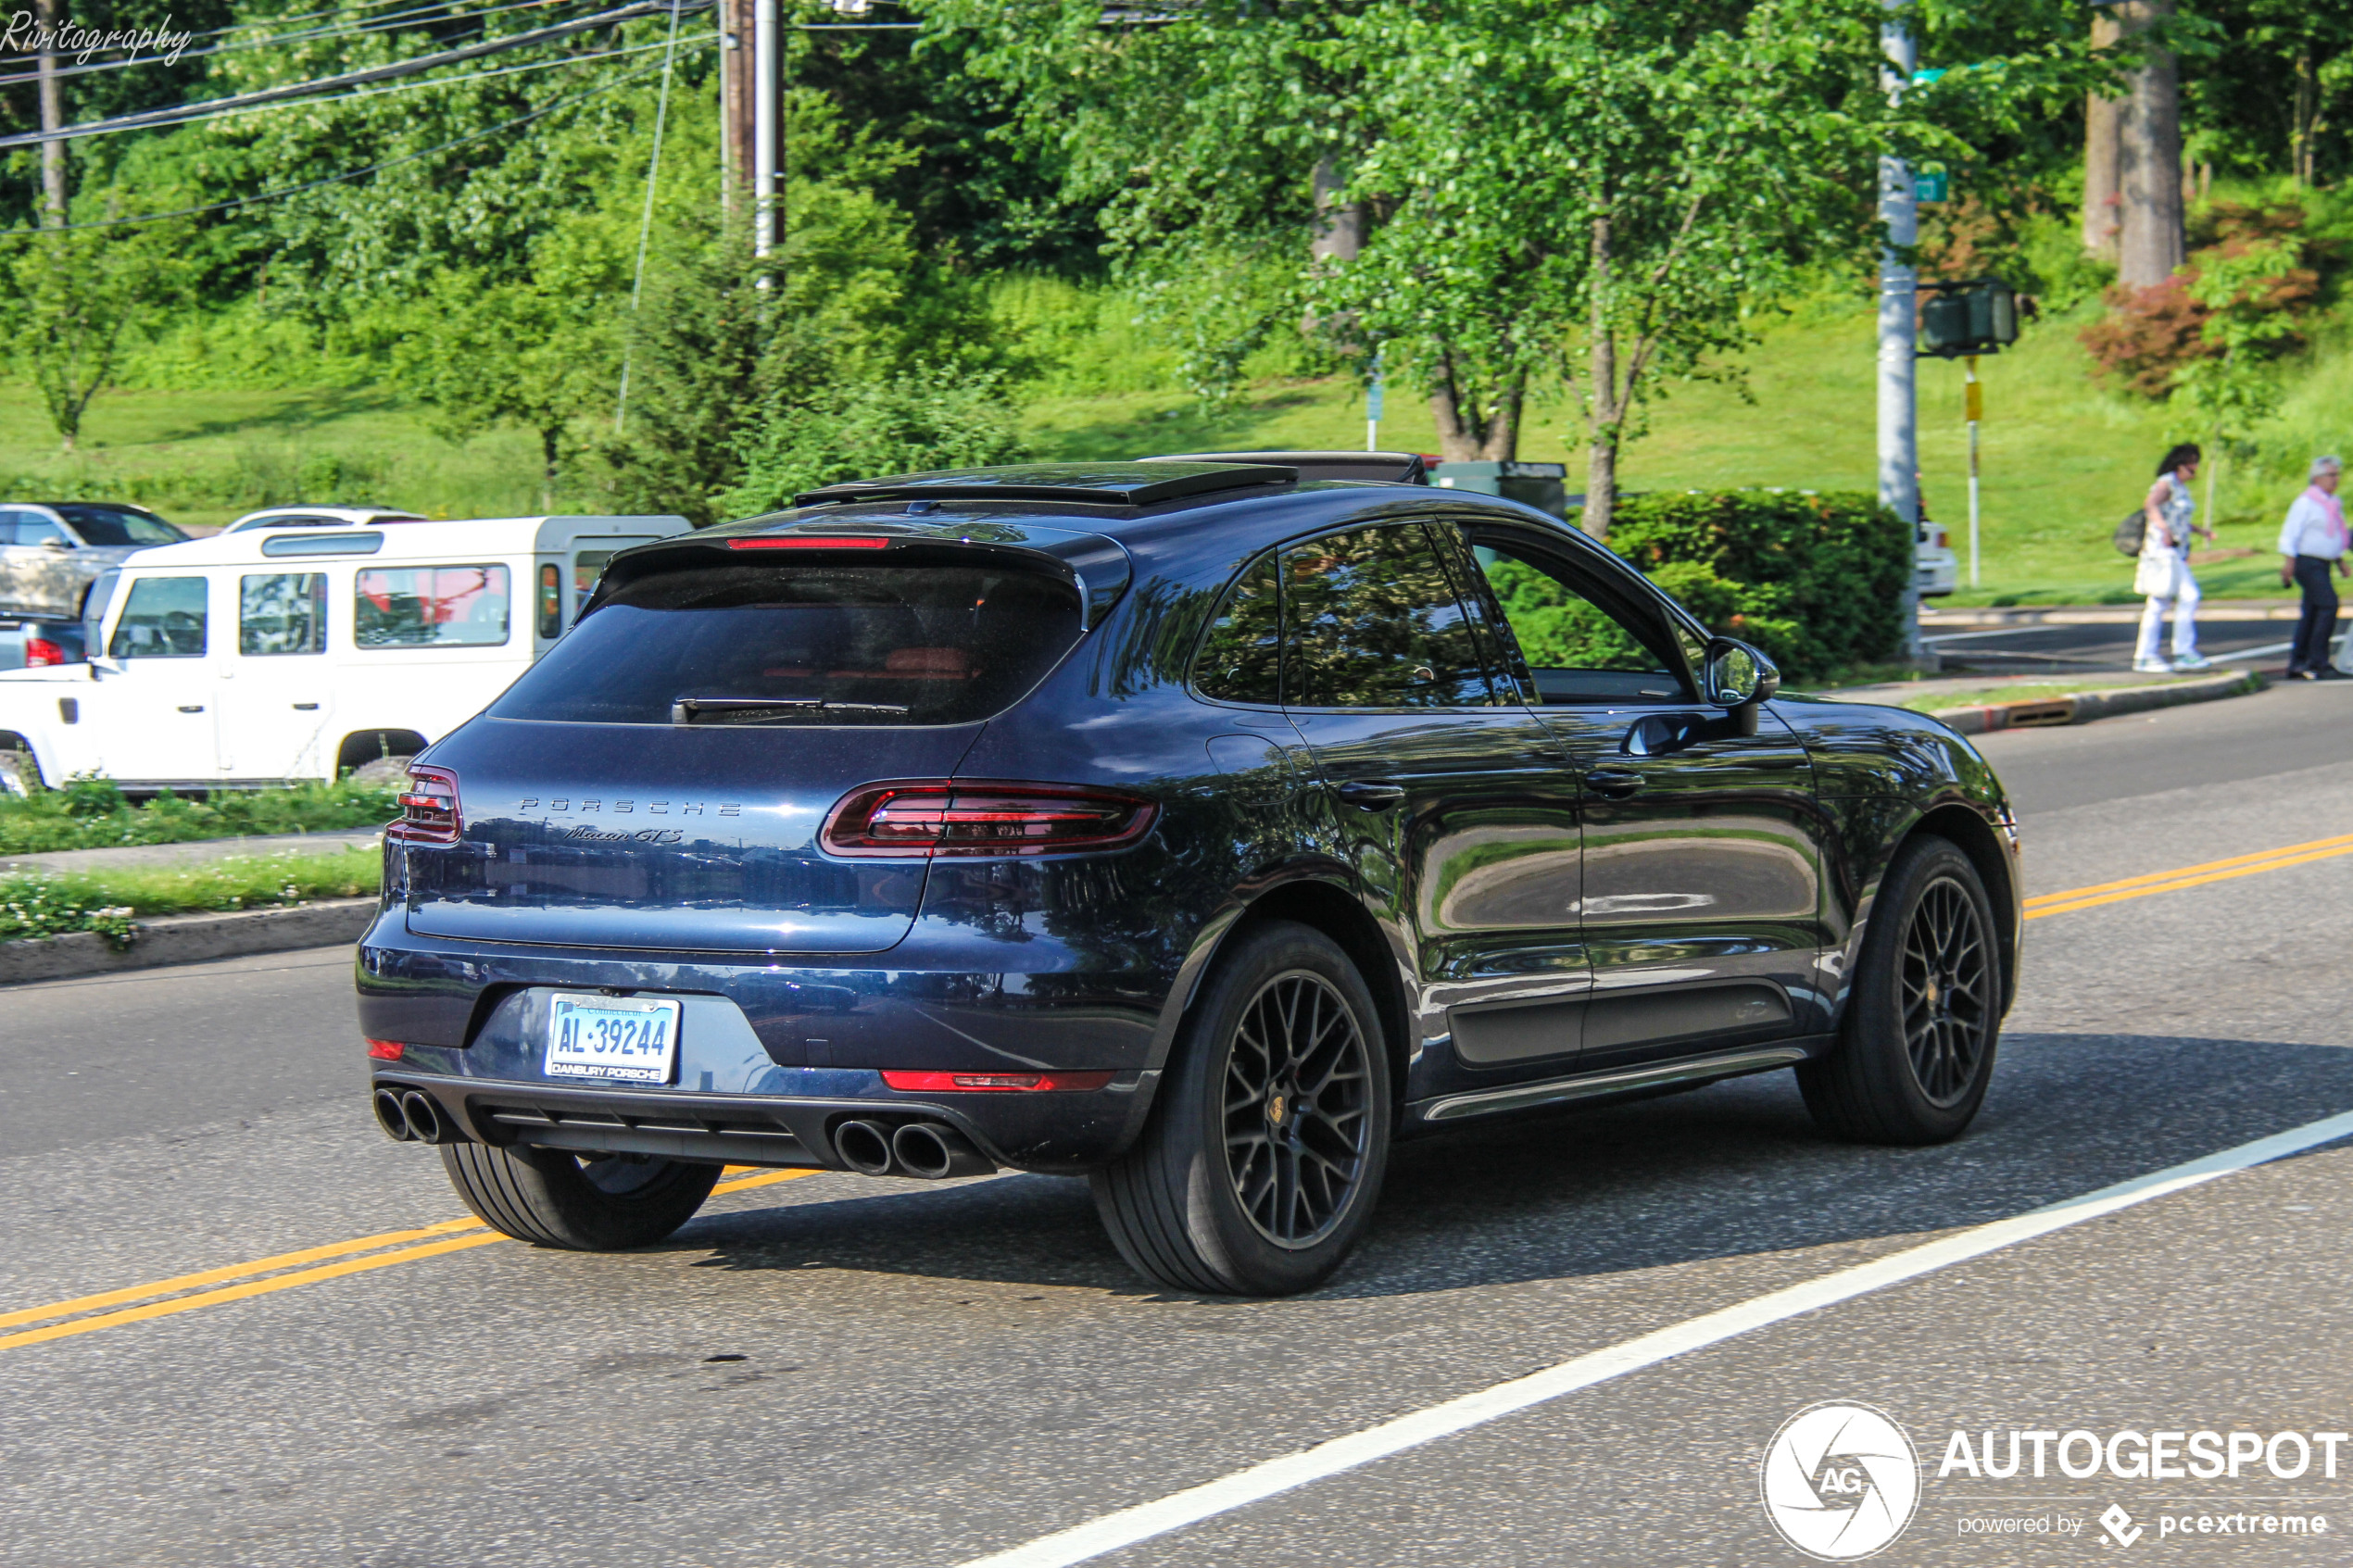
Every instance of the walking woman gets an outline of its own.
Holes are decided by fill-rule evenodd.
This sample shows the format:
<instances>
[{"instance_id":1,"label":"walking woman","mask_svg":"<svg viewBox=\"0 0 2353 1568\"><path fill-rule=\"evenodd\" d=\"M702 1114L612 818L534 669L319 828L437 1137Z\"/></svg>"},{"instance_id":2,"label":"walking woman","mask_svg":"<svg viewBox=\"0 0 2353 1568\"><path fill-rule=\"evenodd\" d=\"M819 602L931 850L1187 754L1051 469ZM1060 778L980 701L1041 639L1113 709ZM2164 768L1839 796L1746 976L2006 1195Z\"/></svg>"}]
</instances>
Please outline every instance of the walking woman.
<instances>
[{"instance_id":1,"label":"walking woman","mask_svg":"<svg viewBox=\"0 0 2353 1568\"><path fill-rule=\"evenodd\" d=\"M2347 574L2347 529L2337 492L2342 466L2335 456L2324 456L2314 458L2309 470L2309 488L2295 499L2286 515L2280 537L2283 584L2298 586L2302 600L2298 627L2284 673L2291 679L2337 679L2331 654L2340 601L2331 573Z\"/></svg>"},{"instance_id":2,"label":"walking woman","mask_svg":"<svg viewBox=\"0 0 2353 1568\"><path fill-rule=\"evenodd\" d=\"M2196 444L2182 444L2168 450L2145 503L2145 532L2133 590L2146 596L2133 666L2136 671L2156 672L2207 669L2211 662L2196 652L2195 615L2201 596L2186 558L2194 533L2213 542L2214 532L2195 522L2195 502L2189 487L2203 456ZM2173 618L2171 663L2159 652L2164 616L2170 607Z\"/></svg>"}]
</instances>

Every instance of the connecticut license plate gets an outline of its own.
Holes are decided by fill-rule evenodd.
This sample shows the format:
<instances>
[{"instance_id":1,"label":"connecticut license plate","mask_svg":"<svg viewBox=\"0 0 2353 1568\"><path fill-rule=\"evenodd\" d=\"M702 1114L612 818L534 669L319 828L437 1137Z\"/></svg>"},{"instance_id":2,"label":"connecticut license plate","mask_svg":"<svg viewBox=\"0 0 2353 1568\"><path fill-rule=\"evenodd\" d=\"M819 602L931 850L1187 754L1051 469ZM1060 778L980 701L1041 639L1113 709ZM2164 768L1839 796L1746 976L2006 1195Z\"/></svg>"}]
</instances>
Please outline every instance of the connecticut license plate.
<instances>
[{"instance_id":1,"label":"connecticut license plate","mask_svg":"<svg viewBox=\"0 0 2353 1568\"><path fill-rule=\"evenodd\" d=\"M681 1005L676 999L628 998L592 995L558 993L553 996L544 1068L547 1075L652 1084L668 1083L673 1075Z\"/></svg>"}]
</instances>

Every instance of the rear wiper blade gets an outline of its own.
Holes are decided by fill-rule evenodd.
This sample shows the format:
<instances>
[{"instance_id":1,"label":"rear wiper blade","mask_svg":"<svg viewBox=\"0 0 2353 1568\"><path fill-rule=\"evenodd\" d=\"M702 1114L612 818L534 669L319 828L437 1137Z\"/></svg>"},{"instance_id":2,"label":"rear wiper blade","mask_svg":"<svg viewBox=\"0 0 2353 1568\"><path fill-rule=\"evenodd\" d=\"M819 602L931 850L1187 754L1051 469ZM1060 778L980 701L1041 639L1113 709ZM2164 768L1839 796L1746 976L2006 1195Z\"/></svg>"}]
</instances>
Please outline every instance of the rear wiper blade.
<instances>
[{"instance_id":1,"label":"rear wiper blade","mask_svg":"<svg viewBox=\"0 0 2353 1568\"><path fill-rule=\"evenodd\" d=\"M829 702L815 698L726 698L691 697L674 699L670 721L680 726L702 723L761 723L834 717L906 716L912 710L904 705Z\"/></svg>"},{"instance_id":2,"label":"rear wiper blade","mask_svg":"<svg viewBox=\"0 0 2353 1568\"><path fill-rule=\"evenodd\" d=\"M822 699L680 697L673 701L670 721L675 725L688 725L699 722L763 722L805 716L822 708Z\"/></svg>"}]
</instances>

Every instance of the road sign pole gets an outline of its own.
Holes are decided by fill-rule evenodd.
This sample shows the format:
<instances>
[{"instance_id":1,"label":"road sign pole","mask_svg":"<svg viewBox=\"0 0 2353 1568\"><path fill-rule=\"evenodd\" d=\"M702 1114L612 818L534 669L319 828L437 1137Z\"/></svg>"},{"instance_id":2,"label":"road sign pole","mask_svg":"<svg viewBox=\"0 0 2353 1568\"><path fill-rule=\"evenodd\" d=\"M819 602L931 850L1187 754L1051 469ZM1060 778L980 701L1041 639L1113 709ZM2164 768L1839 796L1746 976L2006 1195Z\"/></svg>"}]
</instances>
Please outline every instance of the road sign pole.
<instances>
[{"instance_id":1,"label":"road sign pole","mask_svg":"<svg viewBox=\"0 0 2353 1568\"><path fill-rule=\"evenodd\" d=\"M1880 158L1878 214L1887 229L1880 272L1877 392L1878 423L1878 498L1903 519L1910 545L1901 604L1905 658L1917 660L1925 654L1919 633L1917 558L1919 518L1916 383L1916 271L1903 257L1917 242L1917 196L1907 162L1890 154ZM1882 84L1893 101L1899 101L1917 64L1916 44L1900 16L1906 0L1887 0L1888 20L1882 24Z\"/></svg>"},{"instance_id":2,"label":"road sign pole","mask_svg":"<svg viewBox=\"0 0 2353 1568\"><path fill-rule=\"evenodd\" d=\"M1978 356L1966 357L1965 408L1969 439L1969 583L1972 590L1980 586L1980 495L1979 433L1982 417L1982 384L1977 376Z\"/></svg>"},{"instance_id":3,"label":"road sign pole","mask_svg":"<svg viewBox=\"0 0 2353 1568\"><path fill-rule=\"evenodd\" d=\"M1366 450L1370 452L1378 450L1378 427L1383 416L1384 388L1380 357L1377 350L1374 359L1372 378L1367 390L1366 413L1367 420Z\"/></svg>"}]
</instances>

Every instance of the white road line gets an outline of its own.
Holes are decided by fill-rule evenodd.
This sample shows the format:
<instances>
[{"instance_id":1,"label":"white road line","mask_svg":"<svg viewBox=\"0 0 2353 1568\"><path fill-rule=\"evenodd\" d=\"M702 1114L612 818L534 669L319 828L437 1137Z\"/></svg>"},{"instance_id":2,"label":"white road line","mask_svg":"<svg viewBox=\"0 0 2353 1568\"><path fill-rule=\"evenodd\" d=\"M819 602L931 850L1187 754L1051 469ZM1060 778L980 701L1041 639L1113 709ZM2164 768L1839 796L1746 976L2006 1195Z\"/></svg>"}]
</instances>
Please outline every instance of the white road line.
<instances>
[{"instance_id":1,"label":"white road line","mask_svg":"<svg viewBox=\"0 0 2353 1568\"><path fill-rule=\"evenodd\" d=\"M2211 661L2217 664L2233 660L2251 659L2290 651L2295 645L2292 641L2239 650L2225 654L2214 656Z\"/></svg>"},{"instance_id":2,"label":"white road line","mask_svg":"<svg viewBox=\"0 0 2353 1568\"><path fill-rule=\"evenodd\" d=\"M1738 1304L1143 1504L964 1563L962 1568L1065 1568L1739 1336L1871 1293L2243 1170L2353 1135L2351 1111L1948 1236Z\"/></svg>"}]
</instances>

